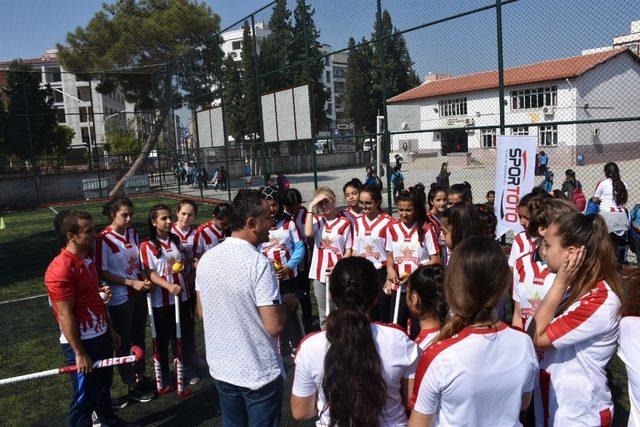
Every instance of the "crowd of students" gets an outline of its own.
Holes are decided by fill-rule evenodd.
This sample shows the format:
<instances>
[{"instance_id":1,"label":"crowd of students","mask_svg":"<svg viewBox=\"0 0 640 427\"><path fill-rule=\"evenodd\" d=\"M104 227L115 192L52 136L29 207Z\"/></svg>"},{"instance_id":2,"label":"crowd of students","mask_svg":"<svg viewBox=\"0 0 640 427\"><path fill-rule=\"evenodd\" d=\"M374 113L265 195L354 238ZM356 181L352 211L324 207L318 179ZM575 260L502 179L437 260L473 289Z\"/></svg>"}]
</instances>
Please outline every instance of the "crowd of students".
<instances>
[{"instance_id":1,"label":"crowd of students","mask_svg":"<svg viewBox=\"0 0 640 427\"><path fill-rule=\"evenodd\" d=\"M320 186L306 208L297 189L282 190L276 185L261 187L261 195L269 204L272 224L267 241L257 248L273 264L282 294L293 293L299 301L302 333L286 331L279 340L282 352L287 342L294 351L296 366L290 408L295 419L319 418L317 425L331 426L526 425L612 425L613 406L604 368L617 349L629 372L631 409L629 425L640 426L640 320L640 280L625 299L616 270L614 246L609 230L615 218L579 213L574 203L537 189L520 199L519 216L524 230L515 236L508 257L495 239L496 217L490 203L474 204L469 183L455 184L447 188L434 183L428 190L421 184L397 191L394 218L383 210L380 188L352 179L343 186L344 203L330 188ZM169 344L176 356L176 315L178 311L188 383L198 383L194 326L198 309L195 299L195 271L201 256L226 238L231 205L215 205L211 219L196 227L197 204L184 199L175 206L176 220L170 205L154 205L148 214L148 239L142 242L132 224L134 205L128 198L116 197L104 207L111 224L99 233L92 256L100 278L109 288L104 297L113 328L121 338L117 354L127 354L132 344L144 347L147 316L152 318L157 338L157 352L162 378L154 381L145 376L144 359L133 366L123 365L118 372L130 389L126 400L150 401L159 383L171 384ZM317 303L318 327L312 313L311 286ZM46 282L51 295L55 295L56 282ZM620 191L613 180L612 193L616 201ZM596 195L605 201L606 188Z\"/></svg>"}]
</instances>

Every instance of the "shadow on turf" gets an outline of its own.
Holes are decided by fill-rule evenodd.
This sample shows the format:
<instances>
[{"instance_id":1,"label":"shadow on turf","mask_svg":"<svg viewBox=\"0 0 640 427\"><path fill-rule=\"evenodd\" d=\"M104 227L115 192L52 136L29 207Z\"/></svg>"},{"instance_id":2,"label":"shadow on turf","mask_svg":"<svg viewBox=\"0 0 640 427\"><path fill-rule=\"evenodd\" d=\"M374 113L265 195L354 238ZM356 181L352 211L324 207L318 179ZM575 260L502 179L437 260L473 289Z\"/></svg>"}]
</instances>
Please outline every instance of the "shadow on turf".
<instances>
[{"instance_id":1,"label":"shadow on turf","mask_svg":"<svg viewBox=\"0 0 640 427\"><path fill-rule=\"evenodd\" d=\"M154 424L160 426L187 425L199 425L207 422L211 423L212 421L220 412L217 393L214 384L205 388L195 391L188 398L179 400L177 404L172 401L168 407L136 420L136 421L142 425Z\"/></svg>"}]
</instances>

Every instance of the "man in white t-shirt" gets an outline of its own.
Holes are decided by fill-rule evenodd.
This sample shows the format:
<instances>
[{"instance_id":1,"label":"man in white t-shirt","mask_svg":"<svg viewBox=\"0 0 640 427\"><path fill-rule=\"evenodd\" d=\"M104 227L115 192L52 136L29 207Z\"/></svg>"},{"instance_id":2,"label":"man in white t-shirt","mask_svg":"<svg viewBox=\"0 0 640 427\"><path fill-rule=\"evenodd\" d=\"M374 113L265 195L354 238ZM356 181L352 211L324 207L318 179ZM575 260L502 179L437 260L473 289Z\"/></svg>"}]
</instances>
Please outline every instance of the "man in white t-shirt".
<instances>
[{"instance_id":1,"label":"man in white t-shirt","mask_svg":"<svg viewBox=\"0 0 640 427\"><path fill-rule=\"evenodd\" d=\"M257 250L256 245L267 241L272 223L268 202L255 190L240 190L233 202L233 211L230 222L231 237L205 253L198 263L196 275L196 289L198 297L198 311L203 319L207 361L218 391L222 412L222 426L278 426L280 422L283 388L284 369L278 349L278 337L284 329L288 307L291 312L297 305L297 299L290 293L281 298L274 268L270 261Z\"/></svg>"}]
</instances>

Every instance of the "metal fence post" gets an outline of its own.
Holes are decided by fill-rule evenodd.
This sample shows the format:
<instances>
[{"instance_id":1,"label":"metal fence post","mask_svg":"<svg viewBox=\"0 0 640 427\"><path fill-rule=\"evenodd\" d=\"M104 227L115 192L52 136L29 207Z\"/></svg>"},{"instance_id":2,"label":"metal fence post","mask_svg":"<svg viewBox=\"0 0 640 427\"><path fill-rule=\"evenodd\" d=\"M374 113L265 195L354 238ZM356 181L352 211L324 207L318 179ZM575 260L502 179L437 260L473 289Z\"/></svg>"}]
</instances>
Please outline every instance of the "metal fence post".
<instances>
[{"instance_id":1,"label":"metal fence post","mask_svg":"<svg viewBox=\"0 0 640 427\"><path fill-rule=\"evenodd\" d=\"M39 183L37 175L37 168L35 154L33 146L32 133L30 119L30 115L26 87L26 83L24 77L24 73L21 73L22 86L27 126L27 133L31 156L32 168L34 179L37 203L40 204L41 203L39 187Z\"/></svg>"},{"instance_id":2,"label":"metal fence post","mask_svg":"<svg viewBox=\"0 0 640 427\"><path fill-rule=\"evenodd\" d=\"M97 136L97 132L94 132L95 139L93 137L95 148L95 161L97 169L99 192L101 198L103 197L101 177L100 156L98 150ZM90 96L91 114L91 119L87 118L90 121L89 126L89 132L92 133L92 125L95 131L95 116L92 86L91 77L90 75L88 81L89 85ZM106 128L103 127L105 132L104 137L106 141ZM103 118L104 121L104 115Z\"/></svg>"},{"instance_id":3,"label":"metal fence post","mask_svg":"<svg viewBox=\"0 0 640 427\"><path fill-rule=\"evenodd\" d=\"M318 189L318 183L317 162L315 146L315 139L316 134L314 109L312 84L310 72L309 49L308 34L306 24L306 19L302 19L303 29L303 35L305 55L305 72L308 89L311 135L311 147L312 163L314 179L314 189ZM306 12L306 0L302 0L302 4L305 14Z\"/></svg>"},{"instance_id":4,"label":"metal fence post","mask_svg":"<svg viewBox=\"0 0 640 427\"><path fill-rule=\"evenodd\" d=\"M193 59L189 62L189 66L191 77L191 109L193 120L193 128L192 141L195 142L194 146L196 149L196 164L198 164L200 159L200 152L199 137L198 126L197 113L195 103L194 95L195 91L195 87L193 75Z\"/></svg>"},{"instance_id":5,"label":"metal fence post","mask_svg":"<svg viewBox=\"0 0 640 427\"><path fill-rule=\"evenodd\" d=\"M498 61L499 98L499 108L500 130L501 135L505 135L505 119L504 90L504 74L503 51L502 17L502 0L496 0L496 17L497 39Z\"/></svg>"},{"instance_id":6,"label":"metal fence post","mask_svg":"<svg viewBox=\"0 0 640 427\"><path fill-rule=\"evenodd\" d=\"M231 185L230 174L228 146L228 138L226 126L225 110L224 91L224 80L221 75L218 82L220 89L220 105L222 117L222 126L224 142L224 151L226 171L225 178L229 202L231 202ZM221 74L223 73L222 66L223 62L219 55L219 49L216 49L216 58L220 66Z\"/></svg>"},{"instance_id":7,"label":"metal fence post","mask_svg":"<svg viewBox=\"0 0 640 427\"><path fill-rule=\"evenodd\" d=\"M260 75L259 64L257 53L256 28L255 27L255 15L252 13L251 18L252 44L253 44L253 56L255 75L256 101L258 105L258 111L260 118L260 136L261 144L262 166L262 174L264 177L267 172L266 161L266 153L263 118L261 106L261 100L259 78Z\"/></svg>"},{"instance_id":8,"label":"metal fence post","mask_svg":"<svg viewBox=\"0 0 640 427\"><path fill-rule=\"evenodd\" d=\"M388 211L391 215L393 208L392 191L391 187L390 170L390 137L388 127L388 122L386 82L385 62L382 35L380 32L382 28L382 15L381 0L377 0L377 25L378 31L377 38L379 54L381 84L382 114L384 118L383 123L383 138L384 146L383 151L386 151L387 163L386 177L387 185L387 195ZM377 156L381 156L383 153L377 153ZM379 174L380 174L380 171L375 171Z\"/></svg>"}]
</instances>

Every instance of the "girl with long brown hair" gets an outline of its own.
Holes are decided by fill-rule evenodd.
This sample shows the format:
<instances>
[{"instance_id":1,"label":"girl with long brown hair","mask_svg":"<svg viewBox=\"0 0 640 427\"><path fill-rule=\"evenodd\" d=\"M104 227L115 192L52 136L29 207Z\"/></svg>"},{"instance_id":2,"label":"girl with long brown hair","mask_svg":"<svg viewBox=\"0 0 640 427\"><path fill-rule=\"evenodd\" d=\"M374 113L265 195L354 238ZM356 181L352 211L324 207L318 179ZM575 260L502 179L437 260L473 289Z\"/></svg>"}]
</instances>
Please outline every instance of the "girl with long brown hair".
<instances>
[{"instance_id":1,"label":"girl with long brown hair","mask_svg":"<svg viewBox=\"0 0 640 427\"><path fill-rule=\"evenodd\" d=\"M640 331L640 274L635 272L630 281L628 297L621 310L622 319L620 320L619 333L619 344L618 355L625 364L628 378L628 387L630 404L629 417L629 426L633 427L640 426L640 334L637 333Z\"/></svg>"},{"instance_id":2,"label":"girl with long brown hair","mask_svg":"<svg viewBox=\"0 0 640 427\"><path fill-rule=\"evenodd\" d=\"M536 349L543 353L540 365L540 384L536 389L535 398L536 422L560 425L611 425L613 406L605 372L605 367L615 352L617 342L621 291L616 271L616 262L605 221L598 215L583 215L576 212L564 215L552 222L546 232L543 244L543 254L551 271L556 273L556 277L535 315L533 337Z\"/></svg>"},{"instance_id":3,"label":"girl with long brown hair","mask_svg":"<svg viewBox=\"0 0 640 427\"><path fill-rule=\"evenodd\" d=\"M446 300L450 309L450 316L433 344L423 353L417 370L412 400L412 410L409 427L430 426L435 419L439 425L466 425L509 426L517 425L520 412L528 407L534 386L534 379L538 368L537 359L531 340L526 334L509 327L498 319L497 307L511 285L511 272L501 248L495 240L485 236L472 236L461 242L453 252L445 278L444 288Z\"/></svg>"}]
</instances>

